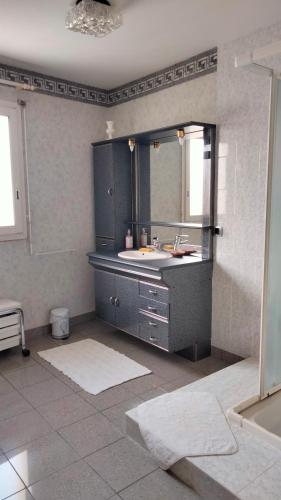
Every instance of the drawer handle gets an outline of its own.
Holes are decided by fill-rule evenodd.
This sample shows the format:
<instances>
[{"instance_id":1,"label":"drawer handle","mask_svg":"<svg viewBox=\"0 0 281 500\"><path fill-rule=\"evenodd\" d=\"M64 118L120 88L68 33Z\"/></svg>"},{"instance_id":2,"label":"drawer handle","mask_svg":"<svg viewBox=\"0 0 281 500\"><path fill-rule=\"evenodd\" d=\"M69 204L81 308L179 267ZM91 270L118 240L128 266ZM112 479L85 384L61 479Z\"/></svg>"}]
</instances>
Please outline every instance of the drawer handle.
<instances>
[{"instance_id":1,"label":"drawer handle","mask_svg":"<svg viewBox=\"0 0 281 500\"><path fill-rule=\"evenodd\" d=\"M158 340L156 337L152 336L150 336L149 339L151 342L157 342Z\"/></svg>"},{"instance_id":2,"label":"drawer handle","mask_svg":"<svg viewBox=\"0 0 281 500\"><path fill-rule=\"evenodd\" d=\"M156 312L155 313L157 312L157 308L152 306L147 306L147 309L152 312Z\"/></svg>"},{"instance_id":3,"label":"drawer handle","mask_svg":"<svg viewBox=\"0 0 281 500\"><path fill-rule=\"evenodd\" d=\"M105 246L104 247L109 245L107 244L109 243L102 243L101 246Z\"/></svg>"},{"instance_id":4,"label":"drawer handle","mask_svg":"<svg viewBox=\"0 0 281 500\"><path fill-rule=\"evenodd\" d=\"M158 293L156 290L151 290L150 288L149 293L155 296L159 294Z\"/></svg>"},{"instance_id":5,"label":"drawer handle","mask_svg":"<svg viewBox=\"0 0 281 500\"><path fill-rule=\"evenodd\" d=\"M154 322L150 321L149 320L149 324L148 322L149 326L155 327L158 327L158 324Z\"/></svg>"}]
</instances>

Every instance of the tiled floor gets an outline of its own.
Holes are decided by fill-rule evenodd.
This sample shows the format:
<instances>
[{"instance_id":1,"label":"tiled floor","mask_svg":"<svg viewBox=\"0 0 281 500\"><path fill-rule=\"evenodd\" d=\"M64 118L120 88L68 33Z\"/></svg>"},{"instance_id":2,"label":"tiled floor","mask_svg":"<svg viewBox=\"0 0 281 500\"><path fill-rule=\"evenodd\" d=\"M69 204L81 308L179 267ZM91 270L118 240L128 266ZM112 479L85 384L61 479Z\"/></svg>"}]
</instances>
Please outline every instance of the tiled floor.
<instances>
[{"instance_id":1,"label":"tiled floor","mask_svg":"<svg viewBox=\"0 0 281 500\"><path fill-rule=\"evenodd\" d=\"M39 357L37 351L54 347L60 344L46 335L29 338L31 358L23 358L18 348L0 353L0 500L106 500L178 500L196 499L197 495L169 474L160 470L149 455L140 447L126 436L125 421L125 412L144 401L192 382L227 365L223 362L212 357L194 364L179 356L165 353L143 343L96 320L73 328L71 337L67 342L74 342L84 338L93 338L125 354L149 368L154 373L108 390L97 396L90 395Z\"/></svg>"}]
</instances>

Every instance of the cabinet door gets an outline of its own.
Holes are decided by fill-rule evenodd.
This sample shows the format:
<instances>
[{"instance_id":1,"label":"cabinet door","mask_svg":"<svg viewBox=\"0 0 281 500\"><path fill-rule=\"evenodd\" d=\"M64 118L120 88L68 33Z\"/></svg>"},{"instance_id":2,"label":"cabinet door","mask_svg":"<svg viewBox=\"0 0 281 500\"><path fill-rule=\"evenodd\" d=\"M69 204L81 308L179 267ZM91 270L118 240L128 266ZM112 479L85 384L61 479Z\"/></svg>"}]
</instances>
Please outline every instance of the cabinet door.
<instances>
[{"instance_id":1,"label":"cabinet door","mask_svg":"<svg viewBox=\"0 0 281 500\"><path fill-rule=\"evenodd\" d=\"M96 315L100 318L109 323L115 326L116 318L116 309L114 300L116 296L115 287L115 275L104 271L95 270L95 286L96 308Z\"/></svg>"},{"instance_id":2,"label":"cabinet door","mask_svg":"<svg viewBox=\"0 0 281 500\"><path fill-rule=\"evenodd\" d=\"M94 151L93 155L94 161L94 185L95 207L95 215L96 235L102 237L111 238L115 238L115 216L114 193L114 173L112 144L106 144L94 147Z\"/></svg>"},{"instance_id":3,"label":"cabinet door","mask_svg":"<svg viewBox=\"0 0 281 500\"><path fill-rule=\"evenodd\" d=\"M116 295L118 300L116 310L116 324L118 328L138 337L138 280L120 276L116 276Z\"/></svg>"}]
</instances>

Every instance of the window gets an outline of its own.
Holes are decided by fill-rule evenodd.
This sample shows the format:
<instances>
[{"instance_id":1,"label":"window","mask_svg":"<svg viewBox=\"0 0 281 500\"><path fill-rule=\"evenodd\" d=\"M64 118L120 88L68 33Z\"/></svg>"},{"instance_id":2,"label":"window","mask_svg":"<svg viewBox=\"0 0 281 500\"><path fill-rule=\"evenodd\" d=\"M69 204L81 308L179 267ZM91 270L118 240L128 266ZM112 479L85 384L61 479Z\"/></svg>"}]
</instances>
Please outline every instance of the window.
<instances>
[{"instance_id":1,"label":"window","mask_svg":"<svg viewBox=\"0 0 281 500\"><path fill-rule=\"evenodd\" d=\"M21 112L19 107L16 103L0 101L0 241L4 241L16 239L22 239L26 238L26 211L24 181L24 169L23 146Z\"/></svg>"},{"instance_id":2,"label":"window","mask_svg":"<svg viewBox=\"0 0 281 500\"><path fill-rule=\"evenodd\" d=\"M183 150L183 163L184 167L183 172L183 198L182 202L183 210L183 220L192 222L202 222L203 210L203 187L204 181L203 177L204 167L204 141L201 133L196 133L186 137Z\"/></svg>"}]
</instances>

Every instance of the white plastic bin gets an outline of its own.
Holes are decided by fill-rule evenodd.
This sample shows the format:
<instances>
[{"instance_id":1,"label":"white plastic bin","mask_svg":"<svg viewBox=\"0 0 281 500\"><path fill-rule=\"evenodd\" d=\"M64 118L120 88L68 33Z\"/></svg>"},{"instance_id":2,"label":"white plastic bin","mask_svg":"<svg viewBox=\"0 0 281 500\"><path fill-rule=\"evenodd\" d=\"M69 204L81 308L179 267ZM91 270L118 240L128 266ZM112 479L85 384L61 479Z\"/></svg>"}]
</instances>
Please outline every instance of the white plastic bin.
<instances>
[{"instance_id":1,"label":"white plastic bin","mask_svg":"<svg viewBox=\"0 0 281 500\"><path fill-rule=\"evenodd\" d=\"M50 318L50 322L52 326L52 334L53 338L58 339L65 339L69 337L69 310L66 308L58 308L51 310Z\"/></svg>"}]
</instances>

